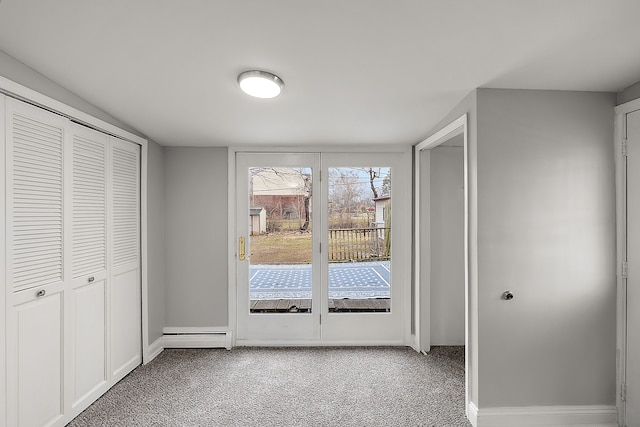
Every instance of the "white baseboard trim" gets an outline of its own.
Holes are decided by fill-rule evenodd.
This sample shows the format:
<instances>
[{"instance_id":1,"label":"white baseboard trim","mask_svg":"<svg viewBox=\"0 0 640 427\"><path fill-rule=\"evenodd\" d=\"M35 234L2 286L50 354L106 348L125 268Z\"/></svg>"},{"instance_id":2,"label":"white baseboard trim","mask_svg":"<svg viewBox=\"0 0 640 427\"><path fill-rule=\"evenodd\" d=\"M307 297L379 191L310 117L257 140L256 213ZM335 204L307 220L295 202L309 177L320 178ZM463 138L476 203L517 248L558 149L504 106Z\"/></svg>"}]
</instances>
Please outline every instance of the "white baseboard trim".
<instances>
[{"instance_id":1,"label":"white baseboard trim","mask_svg":"<svg viewBox=\"0 0 640 427\"><path fill-rule=\"evenodd\" d=\"M477 427L478 425L478 409L476 405L472 402L469 402L467 409L466 415L473 427Z\"/></svg>"},{"instance_id":2,"label":"white baseboard trim","mask_svg":"<svg viewBox=\"0 0 640 427\"><path fill-rule=\"evenodd\" d=\"M588 406L555 406L533 407L478 408L471 402L468 409L469 418L474 427L511 427L515 426L524 427L534 426L563 427L589 426L594 427L617 427L617 410L615 406L598 405Z\"/></svg>"},{"instance_id":3,"label":"white baseboard trim","mask_svg":"<svg viewBox=\"0 0 640 427\"><path fill-rule=\"evenodd\" d=\"M148 355L149 355L148 359L145 364L150 362L154 359L164 350L163 341L163 337L161 336L148 346Z\"/></svg>"},{"instance_id":4,"label":"white baseboard trim","mask_svg":"<svg viewBox=\"0 0 640 427\"><path fill-rule=\"evenodd\" d=\"M201 327L165 327L163 331L162 343L164 348L225 348L230 350L232 346L232 333L228 329Z\"/></svg>"},{"instance_id":5,"label":"white baseboard trim","mask_svg":"<svg viewBox=\"0 0 640 427\"><path fill-rule=\"evenodd\" d=\"M235 346L242 347L335 347L339 347L360 346L364 347L369 346L395 346L399 347L406 346L403 340L397 341L361 341L321 340L265 340L243 339L236 339Z\"/></svg>"}]
</instances>

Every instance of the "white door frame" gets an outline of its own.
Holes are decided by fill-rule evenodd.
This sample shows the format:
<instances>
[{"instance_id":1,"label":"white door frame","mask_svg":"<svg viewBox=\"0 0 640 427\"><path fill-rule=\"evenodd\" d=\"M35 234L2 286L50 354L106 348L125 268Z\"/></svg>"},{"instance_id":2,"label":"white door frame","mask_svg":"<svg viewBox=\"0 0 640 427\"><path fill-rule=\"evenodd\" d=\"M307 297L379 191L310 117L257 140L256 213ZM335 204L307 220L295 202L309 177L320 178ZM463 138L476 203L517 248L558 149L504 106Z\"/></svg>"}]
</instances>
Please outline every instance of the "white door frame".
<instances>
[{"instance_id":1,"label":"white door frame","mask_svg":"<svg viewBox=\"0 0 640 427\"><path fill-rule=\"evenodd\" d=\"M5 139L5 96L0 93L0 134L0 278L6 278L5 265L6 261L5 252L6 242L5 237L6 229L5 214L6 210L5 201L5 148L6 144ZM7 336L6 321L6 289L0 286L0 317L3 321L0 332L0 384L4 385L0 390L0 414L5 414L0 416L0 427L5 427L7 422L6 391L6 340Z\"/></svg>"},{"instance_id":2,"label":"white door frame","mask_svg":"<svg viewBox=\"0 0 640 427\"><path fill-rule=\"evenodd\" d=\"M233 255L228 257L228 296L229 330L231 334L230 347L247 344L237 342L238 318L237 281L236 262L238 254L238 246L236 240L236 153L244 152L251 153L340 153L345 155L365 152L386 153L400 153L402 157L402 164L407 166L398 172L406 175L407 188L410 182L411 166L411 146L377 145L373 147L359 146L336 147L330 146L301 147L297 146L287 147L228 147L228 229L233 231L228 234L228 253ZM407 217L405 221L400 221L398 226L396 235L406 234L406 242L400 243L407 247L402 252L407 255L398 260L397 267L407 272L411 272L411 220L410 216L411 210L410 194L408 192L404 200L395 202L396 212L405 211ZM396 341L393 345L412 345L413 340L411 334L411 309L412 305L410 287L411 274L405 274L405 288L403 305L404 315L404 338L402 343ZM341 341L333 343L328 341L306 342L293 342L279 343L271 341L267 343L254 342L250 345L264 345L271 346L280 344L313 346L314 345L379 345L384 343L376 342L364 342L350 343Z\"/></svg>"},{"instance_id":3,"label":"white door frame","mask_svg":"<svg viewBox=\"0 0 640 427\"><path fill-rule=\"evenodd\" d=\"M622 390L626 377L626 357L627 345L626 341L627 315L626 309L627 301L626 288L627 282L622 273L622 267L627 258L626 248L627 244L626 209L626 164L623 152L623 143L626 139L626 114L640 109L640 98L615 107L615 123L614 136L616 196L616 231L617 235L616 264L617 299L617 331L616 336L618 357L616 383L616 406L618 410L618 420L621 425L625 425L626 419L625 402L622 398Z\"/></svg>"},{"instance_id":4,"label":"white door frame","mask_svg":"<svg viewBox=\"0 0 640 427\"><path fill-rule=\"evenodd\" d=\"M422 212L420 208L422 202L430 203L430 190L427 185L424 192L421 187L421 182L430 182L429 174L430 170L421 167L421 152L425 152L426 161L430 159L430 150L459 135L463 135L464 151L464 236L465 300L465 408L468 412L470 399L469 390L470 343L469 339L472 317L469 310L469 294L470 290L469 273L470 244L477 244L477 239L470 239L469 230L470 213L469 206L469 159L467 114L466 113L414 147L414 272L414 340L413 347L417 352L429 352L431 347L430 338L430 305L431 301L430 294L431 285L430 280L430 275L425 275L424 280L420 280L422 270L430 271L430 256L424 256L425 262L421 265L421 253L430 254L430 211ZM422 247L421 243L421 233L425 235L427 243ZM421 222L422 217L427 227L422 231ZM423 196L426 200L421 200L421 191Z\"/></svg>"}]
</instances>

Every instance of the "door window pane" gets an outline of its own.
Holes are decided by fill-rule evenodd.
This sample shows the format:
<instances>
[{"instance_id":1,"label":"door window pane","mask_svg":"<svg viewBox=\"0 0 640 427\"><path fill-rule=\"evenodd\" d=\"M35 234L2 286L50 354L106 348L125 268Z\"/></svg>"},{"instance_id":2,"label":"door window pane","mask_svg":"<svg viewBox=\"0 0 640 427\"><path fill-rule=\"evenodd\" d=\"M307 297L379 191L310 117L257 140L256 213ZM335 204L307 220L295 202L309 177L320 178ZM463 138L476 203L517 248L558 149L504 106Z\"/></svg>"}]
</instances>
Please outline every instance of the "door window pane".
<instances>
[{"instance_id":1,"label":"door window pane","mask_svg":"<svg viewBox=\"0 0 640 427\"><path fill-rule=\"evenodd\" d=\"M329 311L338 313L353 312L390 312L391 303L391 167L336 167L327 169L329 177L327 206L328 212L328 303Z\"/></svg>"},{"instance_id":2,"label":"door window pane","mask_svg":"<svg viewBox=\"0 0 640 427\"><path fill-rule=\"evenodd\" d=\"M308 167L250 167L249 172L249 228L250 234L249 253L249 296L251 313L309 313L312 309L312 202L312 169Z\"/></svg>"}]
</instances>

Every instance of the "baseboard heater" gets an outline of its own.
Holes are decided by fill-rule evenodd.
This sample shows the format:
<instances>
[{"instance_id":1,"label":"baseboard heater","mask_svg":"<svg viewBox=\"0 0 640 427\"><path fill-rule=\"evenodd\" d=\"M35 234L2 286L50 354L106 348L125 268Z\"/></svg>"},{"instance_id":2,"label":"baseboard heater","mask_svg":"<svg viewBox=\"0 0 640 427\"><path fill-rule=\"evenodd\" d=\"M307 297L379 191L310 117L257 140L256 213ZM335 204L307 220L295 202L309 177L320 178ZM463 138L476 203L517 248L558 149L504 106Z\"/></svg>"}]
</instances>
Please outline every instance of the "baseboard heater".
<instances>
[{"instance_id":1,"label":"baseboard heater","mask_svg":"<svg viewBox=\"0 0 640 427\"><path fill-rule=\"evenodd\" d=\"M230 350L232 346L232 336L231 331L215 329L195 328L164 328L163 333L163 348L225 348Z\"/></svg>"}]
</instances>

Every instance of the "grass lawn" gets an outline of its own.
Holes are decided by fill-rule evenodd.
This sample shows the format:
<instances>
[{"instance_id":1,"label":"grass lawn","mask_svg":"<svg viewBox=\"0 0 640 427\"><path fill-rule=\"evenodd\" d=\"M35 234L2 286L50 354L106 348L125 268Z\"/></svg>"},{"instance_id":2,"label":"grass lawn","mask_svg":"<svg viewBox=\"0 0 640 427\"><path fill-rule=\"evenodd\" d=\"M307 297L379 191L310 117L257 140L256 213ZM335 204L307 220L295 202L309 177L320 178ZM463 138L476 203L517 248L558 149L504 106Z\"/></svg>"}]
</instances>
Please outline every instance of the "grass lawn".
<instances>
[{"instance_id":1,"label":"grass lawn","mask_svg":"<svg viewBox=\"0 0 640 427\"><path fill-rule=\"evenodd\" d=\"M288 264L311 263L312 255L312 236L311 232L306 232L292 231L290 232L283 232L271 233L263 235L251 236L250 241L251 257L250 259L252 264Z\"/></svg>"},{"instance_id":2,"label":"grass lawn","mask_svg":"<svg viewBox=\"0 0 640 427\"><path fill-rule=\"evenodd\" d=\"M312 259L312 232L288 231L280 231L262 235L250 236L251 264L310 264ZM329 243L329 260L333 262L364 261L386 259L372 254L372 244L370 240L372 235L366 237L361 233L350 233L338 232L331 235Z\"/></svg>"}]
</instances>

